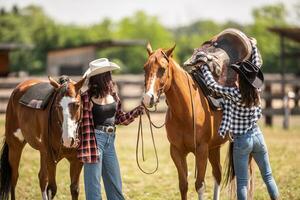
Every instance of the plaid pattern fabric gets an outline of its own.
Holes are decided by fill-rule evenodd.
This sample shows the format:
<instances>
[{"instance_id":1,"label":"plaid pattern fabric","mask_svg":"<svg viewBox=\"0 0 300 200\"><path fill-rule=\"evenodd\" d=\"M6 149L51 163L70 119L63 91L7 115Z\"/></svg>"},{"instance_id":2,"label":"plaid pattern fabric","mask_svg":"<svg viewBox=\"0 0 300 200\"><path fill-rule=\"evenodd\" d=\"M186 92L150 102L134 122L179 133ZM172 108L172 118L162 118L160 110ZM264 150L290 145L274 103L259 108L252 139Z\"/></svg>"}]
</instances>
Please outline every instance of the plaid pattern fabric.
<instances>
[{"instance_id":1,"label":"plaid pattern fabric","mask_svg":"<svg viewBox=\"0 0 300 200\"><path fill-rule=\"evenodd\" d=\"M214 79L211 72L208 68L209 67L205 65L200 69L204 75L206 83L209 89L216 93L224 98L223 110L223 114L221 124L219 128L218 132L223 138L229 132L236 135L241 135L246 133L258 120L261 116L261 106L245 107L241 102L241 95L239 89L234 87L225 87L218 84Z\"/></svg>"},{"instance_id":2,"label":"plaid pattern fabric","mask_svg":"<svg viewBox=\"0 0 300 200\"><path fill-rule=\"evenodd\" d=\"M135 118L136 118L141 114L143 114L143 107L141 106L139 106L135 108L129 112L127 112L127 113L122 110L122 105L120 100L117 94L114 94L114 97L117 102L118 102L117 107L116 115L115 120L115 124L118 125L128 125L132 122L133 122Z\"/></svg>"},{"instance_id":3,"label":"plaid pattern fabric","mask_svg":"<svg viewBox=\"0 0 300 200\"><path fill-rule=\"evenodd\" d=\"M90 105L90 99L87 91L81 95L83 106L83 113L81 122L79 126L79 133L80 144L78 150L77 156L81 162L88 163L95 163L99 161L99 152L97 149L97 145L95 135L94 124L93 120L92 109ZM117 103L117 107L115 125L127 125L134 121L134 119L144 112L142 106L139 106L127 113L123 112L121 102L117 94L114 94L113 97Z\"/></svg>"},{"instance_id":4,"label":"plaid pattern fabric","mask_svg":"<svg viewBox=\"0 0 300 200\"><path fill-rule=\"evenodd\" d=\"M250 39L250 42L252 46L251 61L252 63L260 68L262 65L262 60L261 55L257 47L256 46L256 40L254 39Z\"/></svg>"}]
</instances>

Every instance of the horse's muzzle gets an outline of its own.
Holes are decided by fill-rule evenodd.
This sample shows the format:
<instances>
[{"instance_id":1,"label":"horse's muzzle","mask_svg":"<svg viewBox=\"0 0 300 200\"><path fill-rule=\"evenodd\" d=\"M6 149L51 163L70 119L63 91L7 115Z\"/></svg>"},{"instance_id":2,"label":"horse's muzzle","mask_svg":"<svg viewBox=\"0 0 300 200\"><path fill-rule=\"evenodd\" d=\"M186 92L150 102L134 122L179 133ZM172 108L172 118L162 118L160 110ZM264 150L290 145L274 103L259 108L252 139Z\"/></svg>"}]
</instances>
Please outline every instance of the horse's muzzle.
<instances>
[{"instance_id":1,"label":"horse's muzzle","mask_svg":"<svg viewBox=\"0 0 300 200\"><path fill-rule=\"evenodd\" d=\"M149 108L153 107L154 105L154 96L153 94L145 93L142 100L144 105Z\"/></svg>"}]
</instances>

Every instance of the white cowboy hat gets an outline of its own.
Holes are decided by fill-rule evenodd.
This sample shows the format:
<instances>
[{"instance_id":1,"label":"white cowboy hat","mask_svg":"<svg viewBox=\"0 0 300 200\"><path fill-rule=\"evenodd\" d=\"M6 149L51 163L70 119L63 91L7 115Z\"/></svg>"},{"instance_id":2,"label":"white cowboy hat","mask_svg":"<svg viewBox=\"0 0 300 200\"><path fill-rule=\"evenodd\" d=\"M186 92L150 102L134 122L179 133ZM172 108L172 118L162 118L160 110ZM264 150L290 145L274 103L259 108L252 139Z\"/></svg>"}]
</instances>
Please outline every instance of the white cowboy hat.
<instances>
[{"instance_id":1,"label":"white cowboy hat","mask_svg":"<svg viewBox=\"0 0 300 200\"><path fill-rule=\"evenodd\" d=\"M89 63L89 67L86 71L83 76L84 78L86 75L86 80L82 88L81 89L82 92L86 92L88 90L88 86L89 78L92 76L117 69L120 69L120 67L116 64L112 62L111 62L106 58L102 58L94 60Z\"/></svg>"},{"instance_id":2,"label":"white cowboy hat","mask_svg":"<svg viewBox=\"0 0 300 200\"><path fill-rule=\"evenodd\" d=\"M102 58L94 60L89 63L89 67L86 71L83 76L84 77L86 76L88 80L91 76L92 76L103 73L109 71L115 70L116 69L120 69L120 67L115 63L111 62L106 58Z\"/></svg>"}]
</instances>

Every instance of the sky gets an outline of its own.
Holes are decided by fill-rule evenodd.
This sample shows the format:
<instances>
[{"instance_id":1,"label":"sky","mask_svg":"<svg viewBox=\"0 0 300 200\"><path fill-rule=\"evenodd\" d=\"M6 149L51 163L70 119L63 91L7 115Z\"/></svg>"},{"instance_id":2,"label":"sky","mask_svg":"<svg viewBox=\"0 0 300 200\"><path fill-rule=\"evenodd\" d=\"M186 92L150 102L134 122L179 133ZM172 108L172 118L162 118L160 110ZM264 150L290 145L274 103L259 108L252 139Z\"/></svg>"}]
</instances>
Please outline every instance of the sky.
<instances>
[{"instance_id":1,"label":"sky","mask_svg":"<svg viewBox=\"0 0 300 200\"><path fill-rule=\"evenodd\" d=\"M224 22L230 20L238 22L243 24L252 22L252 16L251 12L253 8L260 7L267 4L271 4L283 2L290 10L296 2L300 3L300 0L0 0L0 7L4 7L9 9L15 4L21 7L32 4L38 5L42 7L48 16L52 17L55 21L63 23L71 23L81 25L89 25L97 23L107 17L116 21L122 19L123 17L132 15L135 11L143 10L148 14L158 16L160 22L169 27L174 27L188 24L199 19L212 19L219 22Z\"/></svg>"}]
</instances>

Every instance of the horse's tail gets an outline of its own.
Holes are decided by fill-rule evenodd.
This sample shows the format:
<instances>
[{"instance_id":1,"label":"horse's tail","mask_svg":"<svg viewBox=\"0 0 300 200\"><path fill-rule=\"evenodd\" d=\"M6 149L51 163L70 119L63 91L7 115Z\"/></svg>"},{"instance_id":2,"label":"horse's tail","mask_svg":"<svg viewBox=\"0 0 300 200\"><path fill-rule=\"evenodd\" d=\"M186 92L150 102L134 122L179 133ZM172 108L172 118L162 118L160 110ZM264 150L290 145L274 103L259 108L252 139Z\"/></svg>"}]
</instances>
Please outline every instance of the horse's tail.
<instances>
[{"instance_id":1,"label":"horse's tail","mask_svg":"<svg viewBox=\"0 0 300 200\"><path fill-rule=\"evenodd\" d=\"M1 151L0 166L0 199L3 200L8 200L11 187L11 176L12 172L11 167L9 163L9 148L7 143L5 141Z\"/></svg>"},{"instance_id":2,"label":"horse's tail","mask_svg":"<svg viewBox=\"0 0 300 200\"><path fill-rule=\"evenodd\" d=\"M234 180L235 178L235 171L233 161L233 142L231 142L228 149L227 158L225 164L225 177L224 181L223 186L229 186L229 193L230 199L236 199L236 184ZM253 199L254 185L254 178L253 161L252 157L250 154L248 167L249 169L249 175L250 179L249 180L248 195L248 199Z\"/></svg>"}]
</instances>

